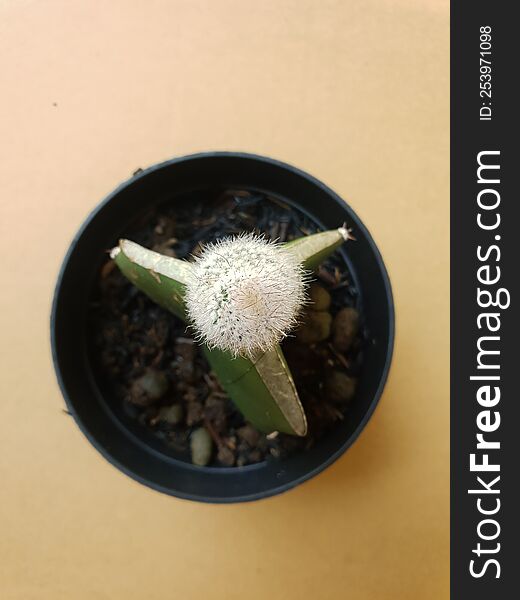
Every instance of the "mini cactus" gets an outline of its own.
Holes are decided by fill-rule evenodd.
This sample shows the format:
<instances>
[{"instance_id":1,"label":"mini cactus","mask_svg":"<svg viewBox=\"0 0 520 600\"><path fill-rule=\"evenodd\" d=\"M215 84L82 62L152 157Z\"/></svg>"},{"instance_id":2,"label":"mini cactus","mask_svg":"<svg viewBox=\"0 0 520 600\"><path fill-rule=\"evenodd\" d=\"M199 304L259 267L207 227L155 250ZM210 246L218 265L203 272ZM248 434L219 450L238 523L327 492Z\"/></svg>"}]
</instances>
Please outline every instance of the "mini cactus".
<instances>
[{"instance_id":1,"label":"mini cactus","mask_svg":"<svg viewBox=\"0 0 520 600\"><path fill-rule=\"evenodd\" d=\"M199 340L213 348L229 351L232 355L253 356L259 351L270 350L289 333L296 323L298 314L305 301L305 271L295 256L282 246L268 241L263 237L249 234L232 237L207 246L193 264L192 273L186 286L186 303L188 315Z\"/></svg>"},{"instance_id":2,"label":"mini cactus","mask_svg":"<svg viewBox=\"0 0 520 600\"><path fill-rule=\"evenodd\" d=\"M246 233L207 245L199 256L190 262L161 255L127 240L120 240L119 245L111 251L111 256L125 276L152 299L188 323L193 330L221 384L247 420L262 432L280 431L296 435L305 435L307 428L306 418L291 374L278 343L295 328L301 308L306 302L306 283L310 270L314 269L343 242L351 238L348 228L340 228L300 238L284 244L273 243L260 236Z\"/></svg>"}]
</instances>

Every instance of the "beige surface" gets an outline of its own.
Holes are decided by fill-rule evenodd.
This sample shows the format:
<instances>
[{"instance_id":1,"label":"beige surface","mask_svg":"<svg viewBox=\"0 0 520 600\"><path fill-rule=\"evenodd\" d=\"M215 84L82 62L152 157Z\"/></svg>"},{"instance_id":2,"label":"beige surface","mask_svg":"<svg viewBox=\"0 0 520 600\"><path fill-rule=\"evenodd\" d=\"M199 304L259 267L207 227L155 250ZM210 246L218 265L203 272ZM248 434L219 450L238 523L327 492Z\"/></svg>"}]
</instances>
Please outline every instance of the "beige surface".
<instances>
[{"instance_id":1,"label":"beige surface","mask_svg":"<svg viewBox=\"0 0 520 600\"><path fill-rule=\"evenodd\" d=\"M2 279L0 322L3 344L0 390L0 597L7 600L160 599L355 599L438 600L448 597L448 69L449 18L447 0L281 0L150 1L122 0L0 0L1 227ZM345 196L370 228L385 257L394 287L399 324L392 375L378 411L357 444L327 472L286 495L243 506L205 506L169 498L140 486L106 464L65 414L49 356L48 316L55 277L69 240L88 211L112 188L136 169L172 156L207 149L238 149L271 155L310 171Z\"/></svg>"}]
</instances>

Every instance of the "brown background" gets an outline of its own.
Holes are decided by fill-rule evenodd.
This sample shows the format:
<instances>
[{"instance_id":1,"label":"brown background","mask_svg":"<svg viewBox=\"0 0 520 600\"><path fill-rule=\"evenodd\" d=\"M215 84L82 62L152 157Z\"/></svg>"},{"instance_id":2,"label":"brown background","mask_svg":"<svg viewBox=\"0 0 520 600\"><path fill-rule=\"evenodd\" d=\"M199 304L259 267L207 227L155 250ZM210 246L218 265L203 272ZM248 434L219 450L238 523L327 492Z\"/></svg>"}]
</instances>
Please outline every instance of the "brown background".
<instances>
[{"instance_id":1,"label":"brown background","mask_svg":"<svg viewBox=\"0 0 520 600\"><path fill-rule=\"evenodd\" d=\"M447 0L162 0L0 0L0 102L1 260L0 329L3 342L0 384L0 597L7 599L250 599L440 599L448 597L448 258L449 12ZM208 149L243 150L266 154L293 163L319 177L346 198L369 227L387 262L394 288L398 322L394 365L379 409L358 442L329 471L285 495L245 506L210 506L175 500L142 487L104 462L65 413L50 361L48 321L53 285L66 247L84 217L103 196L136 169L173 156Z\"/></svg>"}]
</instances>

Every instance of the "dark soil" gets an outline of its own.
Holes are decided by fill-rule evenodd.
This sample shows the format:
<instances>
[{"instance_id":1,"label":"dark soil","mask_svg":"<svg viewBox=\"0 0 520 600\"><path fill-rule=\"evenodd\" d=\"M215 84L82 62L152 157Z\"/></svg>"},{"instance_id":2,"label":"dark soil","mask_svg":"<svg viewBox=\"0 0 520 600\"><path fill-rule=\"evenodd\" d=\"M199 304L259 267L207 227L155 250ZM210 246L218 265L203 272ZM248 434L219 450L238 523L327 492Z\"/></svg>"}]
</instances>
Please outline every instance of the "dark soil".
<instances>
[{"instance_id":1,"label":"dark soil","mask_svg":"<svg viewBox=\"0 0 520 600\"><path fill-rule=\"evenodd\" d=\"M90 305L89 341L101 386L107 391L114 410L147 436L153 435L167 452L190 461L190 436L195 429L205 427L213 441L211 466L240 466L270 459L277 459L309 447L346 416L362 361L362 327L355 328L359 308L358 294L340 252L336 252L320 267L312 292L322 301L326 290L331 298L330 307L318 314L310 307L303 319L304 323L318 323L285 340L282 344L308 418L309 434L303 438L280 434L265 436L247 424L220 387L201 352L181 321L152 302L128 282L108 258L102 267ZM164 204L126 229L124 236L156 251L180 258L188 258L199 251L201 244L245 230L263 232L270 238L284 241L316 232L318 228L308 217L281 201L256 192L227 190L219 193L201 192ZM332 317L332 329L328 332L331 317L323 316L327 311ZM316 335L328 338L314 343ZM339 313L345 307L356 308Z\"/></svg>"}]
</instances>

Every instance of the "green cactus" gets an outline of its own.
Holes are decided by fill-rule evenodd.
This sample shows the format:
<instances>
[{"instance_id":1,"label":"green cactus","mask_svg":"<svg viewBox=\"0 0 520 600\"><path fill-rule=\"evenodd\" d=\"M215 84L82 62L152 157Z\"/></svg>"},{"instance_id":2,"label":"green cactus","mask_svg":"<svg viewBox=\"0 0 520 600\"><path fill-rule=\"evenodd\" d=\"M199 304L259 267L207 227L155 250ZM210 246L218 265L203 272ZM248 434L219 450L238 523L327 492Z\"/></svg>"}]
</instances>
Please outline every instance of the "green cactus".
<instances>
[{"instance_id":1,"label":"green cactus","mask_svg":"<svg viewBox=\"0 0 520 600\"><path fill-rule=\"evenodd\" d=\"M342 243L351 238L347 229L341 228L304 237L276 246L262 238L248 234L229 239L207 247L200 258L190 262L161 255L127 240L121 240L110 254L122 273L137 287L153 300L192 326L203 344L205 355L224 389L247 420L263 433L278 431L301 436L307 433L307 421L291 374L278 343L292 327L305 298L305 271L313 270Z\"/></svg>"}]
</instances>

